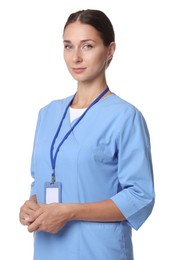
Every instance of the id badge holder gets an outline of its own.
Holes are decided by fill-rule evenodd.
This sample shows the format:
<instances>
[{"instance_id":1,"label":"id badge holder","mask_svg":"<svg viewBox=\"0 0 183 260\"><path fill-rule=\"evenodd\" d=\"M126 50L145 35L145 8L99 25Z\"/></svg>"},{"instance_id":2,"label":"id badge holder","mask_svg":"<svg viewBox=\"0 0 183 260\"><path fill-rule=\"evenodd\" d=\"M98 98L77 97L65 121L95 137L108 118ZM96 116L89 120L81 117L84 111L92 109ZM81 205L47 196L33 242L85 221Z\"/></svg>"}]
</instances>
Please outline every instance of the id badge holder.
<instances>
[{"instance_id":1,"label":"id badge holder","mask_svg":"<svg viewBox=\"0 0 183 260\"><path fill-rule=\"evenodd\" d=\"M54 183L46 182L44 188L44 200L46 204L53 203L61 203L62 201L62 187L61 183L57 182Z\"/></svg>"}]
</instances>

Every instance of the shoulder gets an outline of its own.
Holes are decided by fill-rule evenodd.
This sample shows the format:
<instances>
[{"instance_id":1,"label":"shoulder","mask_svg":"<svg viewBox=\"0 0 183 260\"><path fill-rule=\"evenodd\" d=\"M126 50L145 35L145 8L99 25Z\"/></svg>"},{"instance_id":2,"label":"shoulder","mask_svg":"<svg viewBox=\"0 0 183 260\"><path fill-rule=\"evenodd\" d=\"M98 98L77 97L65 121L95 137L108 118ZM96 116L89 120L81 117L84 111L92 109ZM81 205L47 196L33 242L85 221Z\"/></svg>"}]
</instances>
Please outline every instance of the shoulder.
<instances>
[{"instance_id":1,"label":"shoulder","mask_svg":"<svg viewBox=\"0 0 183 260\"><path fill-rule=\"evenodd\" d=\"M74 96L70 96L62 99L54 100L51 101L40 109L39 113L43 114L48 113L50 113L58 111L62 111L69 103L73 97Z\"/></svg>"},{"instance_id":2,"label":"shoulder","mask_svg":"<svg viewBox=\"0 0 183 260\"><path fill-rule=\"evenodd\" d=\"M113 94L107 103L109 104L105 106L105 108L103 113L103 117L104 119L107 114L107 117L112 123L115 127L117 129L116 132L126 131L130 131L134 129L141 128L147 129L147 124L143 114L135 105L127 101L115 94Z\"/></svg>"},{"instance_id":3,"label":"shoulder","mask_svg":"<svg viewBox=\"0 0 183 260\"><path fill-rule=\"evenodd\" d=\"M150 139L148 127L145 119L141 111L134 105L118 96L115 96L115 102L113 102L114 108L116 105L116 122L115 129L117 129L116 132L118 132L120 137L122 133L124 139L128 139L129 137L130 136L136 138L136 142L138 139L138 142L143 139L146 146L150 146ZM130 140L134 140L133 138Z\"/></svg>"},{"instance_id":4,"label":"shoulder","mask_svg":"<svg viewBox=\"0 0 183 260\"><path fill-rule=\"evenodd\" d=\"M109 110L106 112L112 113L112 114L123 118L132 117L135 115L139 115L142 116L142 114L140 110L133 104L124 99L117 95L113 93L109 99L106 103L106 110Z\"/></svg>"}]
</instances>

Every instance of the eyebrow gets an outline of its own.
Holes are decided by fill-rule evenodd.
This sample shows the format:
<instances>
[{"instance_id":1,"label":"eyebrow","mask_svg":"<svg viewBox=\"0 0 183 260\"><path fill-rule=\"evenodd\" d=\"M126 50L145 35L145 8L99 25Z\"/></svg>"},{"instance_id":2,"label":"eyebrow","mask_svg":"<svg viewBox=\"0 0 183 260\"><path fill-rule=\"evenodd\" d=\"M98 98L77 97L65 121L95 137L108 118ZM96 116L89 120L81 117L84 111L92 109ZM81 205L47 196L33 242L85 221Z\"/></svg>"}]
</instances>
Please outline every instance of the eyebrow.
<instances>
[{"instance_id":1,"label":"eyebrow","mask_svg":"<svg viewBox=\"0 0 183 260\"><path fill-rule=\"evenodd\" d=\"M82 42L80 43L89 42L87 41L97 42L95 40L91 39L85 39L80 41ZM69 40L65 40L62 42L67 43L71 43L71 41Z\"/></svg>"}]
</instances>

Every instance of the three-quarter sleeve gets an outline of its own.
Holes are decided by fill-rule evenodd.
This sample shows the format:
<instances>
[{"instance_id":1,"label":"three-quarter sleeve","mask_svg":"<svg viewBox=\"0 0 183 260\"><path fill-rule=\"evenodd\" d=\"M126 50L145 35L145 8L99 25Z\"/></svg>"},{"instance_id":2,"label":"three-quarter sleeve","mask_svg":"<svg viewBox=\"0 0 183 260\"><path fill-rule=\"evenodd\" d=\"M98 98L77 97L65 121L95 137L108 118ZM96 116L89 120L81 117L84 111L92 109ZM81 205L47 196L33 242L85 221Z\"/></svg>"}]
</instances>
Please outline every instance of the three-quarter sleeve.
<instances>
[{"instance_id":1,"label":"three-quarter sleeve","mask_svg":"<svg viewBox=\"0 0 183 260\"><path fill-rule=\"evenodd\" d=\"M133 109L125 115L121 121L121 127L119 126L120 131L119 134L119 138L117 142L118 148L118 177L120 185L120 189L118 193L111 198L120 210L125 217L128 224L136 230L143 224L150 214L153 208L154 204L155 195L154 190L153 169L152 165L151 150L150 139L148 129L144 118L140 112L135 109Z\"/></svg>"},{"instance_id":2,"label":"three-quarter sleeve","mask_svg":"<svg viewBox=\"0 0 183 260\"><path fill-rule=\"evenodd\" d=\"M40 127L41 119L41 109L38 114L38 117L36 127L34 139L33 149L32 153L31 164L31 177L33 178L33 182L31 184L30 196L36 195L35 180L35 172L36 166L35 153L37 141L39 131Z\"/></svg>"}]
</instances>

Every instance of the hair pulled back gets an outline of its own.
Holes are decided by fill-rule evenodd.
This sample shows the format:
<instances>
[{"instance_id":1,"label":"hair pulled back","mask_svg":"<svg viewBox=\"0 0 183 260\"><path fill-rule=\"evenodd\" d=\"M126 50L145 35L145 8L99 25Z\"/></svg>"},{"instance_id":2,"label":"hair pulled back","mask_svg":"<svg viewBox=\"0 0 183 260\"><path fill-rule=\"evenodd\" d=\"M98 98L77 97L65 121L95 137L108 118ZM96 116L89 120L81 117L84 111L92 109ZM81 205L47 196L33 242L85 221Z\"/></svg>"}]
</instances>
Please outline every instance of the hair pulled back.
<instances>
[{"instance_id":1,"label":"hair pulled back","mask_svg":"<svg viewBox=\"0 0 183 260\"><path fill-rule=\"evenodd\" d=\"M83 24L87 24L93 26L100 34L102 41L103 39L104 46L109 46L111 42L115 42L115 35L112 23L106 15L106 14L99 10L96 10L88 9L86 10L82 10L72 13L68 18L64 27L64 32L68 25L77 21L81 22Z\"/></svg>"}]
</instances>

